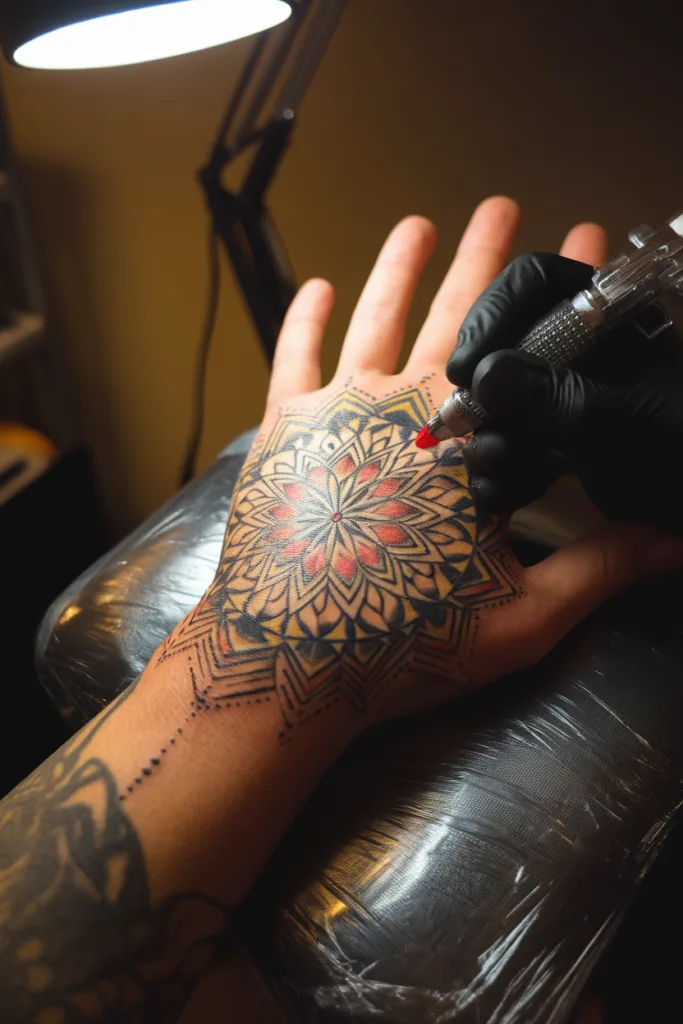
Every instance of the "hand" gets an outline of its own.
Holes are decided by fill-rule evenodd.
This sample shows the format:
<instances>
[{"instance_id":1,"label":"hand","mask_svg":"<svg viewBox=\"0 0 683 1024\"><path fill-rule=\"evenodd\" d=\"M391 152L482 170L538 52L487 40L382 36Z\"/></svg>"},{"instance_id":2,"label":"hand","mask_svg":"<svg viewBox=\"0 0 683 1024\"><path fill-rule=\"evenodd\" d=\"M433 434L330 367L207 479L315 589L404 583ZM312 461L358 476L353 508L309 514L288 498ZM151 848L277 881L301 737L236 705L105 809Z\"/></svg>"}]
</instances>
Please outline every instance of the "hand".
<instances>
[{"instance_id":1,"label":"hand","mask_svg":"<svg viewBox=\"0 0 683 1024\"><path fill-rule=\"evenodd\" d=\"M395 374L406 318L419 276L436 242L432 224L415 216L400 223L385 244L354 313L333 380L321 389L319 355L334 296L329 283L309 281L292 305L280 336L263 426L235 490L221 563L210 591L174 642L186 651L192 642L210 664L210 701L225 708L266 699L280 706L282 736L334 706L358 724L427 707L540 659L574 625L606 597L638 576L670 565L682 546L647 530L627 530L582 542L525 571L509 548L502 521L478 516L461 450L456 441L422 452L413 445L417 431L450 391L444 368L464 313L506 262L520 213L512 201L496 197L482 204L474 215L403 370ZM562 251L593 256L595 229L586 225L571 232Z\"/></svg>"},{"instance_id":2,"label":"hand","mask_svg":"<svg viewBox=\"0 0 683 1024\"><path fill-rule=\"evenodd\" d=\"M593 266L550 254L527 254L513 261L475 303L463 322L459 343L448 361L448 377L456 386L472 387L475 397L491 415L491 422L476 432L465 451L479 505L488 511L509 512L541 496L555 478L568 470L577 474L598 509L610 520L639 522L683 533L683 489L680 466L683 449L683 344L672 327L650 343L632 326L616 330L574 371L510 350L552 307L590 285ZM606 245L605 233L595 227L594 236L596 263L605 259ZM643 485L633 486L640 473Z\"/></svg>"}]
</instances>

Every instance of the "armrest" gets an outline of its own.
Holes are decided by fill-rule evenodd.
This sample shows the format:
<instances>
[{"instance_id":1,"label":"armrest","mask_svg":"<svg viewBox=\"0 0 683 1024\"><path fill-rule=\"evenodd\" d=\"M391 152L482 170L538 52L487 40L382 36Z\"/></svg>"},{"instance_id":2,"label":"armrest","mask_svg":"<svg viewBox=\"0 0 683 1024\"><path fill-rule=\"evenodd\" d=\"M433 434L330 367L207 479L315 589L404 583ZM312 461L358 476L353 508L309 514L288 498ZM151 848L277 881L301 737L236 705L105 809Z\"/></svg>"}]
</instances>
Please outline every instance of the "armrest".
<instances>
[{"instance_id":1,"label":"armrest","mask_svg":"<svg viewBox=\"0 0 683 1024\"><path fill-rule=\"evenodd\" d=\"M199 600L212 580L219 560L233 488L256 432L252 430L235 440L202 476L191 482L129 536L83 574L52 604L41 625L36 642L36 671L63 717L75 730L96 714L141 673L158 645Z\"/></svg>"},{"instance_id":2,"label":"armrest","mask_svg":"<svg viewBox=\"0 0 683 1024\"><path fill-rule=\"evenodd\" d=\"M605 608L533 671L414 720L394 723L361 738L327 776L283 844L244 911L242 932L267 981L298 1022L416 1024L424 1022L551 1024L569 1021L581 990L608 945L676 819L683 796L683 630L672 625L671 612L680 605L681 577L637 588Z\"/></svg>"}]
</instances>

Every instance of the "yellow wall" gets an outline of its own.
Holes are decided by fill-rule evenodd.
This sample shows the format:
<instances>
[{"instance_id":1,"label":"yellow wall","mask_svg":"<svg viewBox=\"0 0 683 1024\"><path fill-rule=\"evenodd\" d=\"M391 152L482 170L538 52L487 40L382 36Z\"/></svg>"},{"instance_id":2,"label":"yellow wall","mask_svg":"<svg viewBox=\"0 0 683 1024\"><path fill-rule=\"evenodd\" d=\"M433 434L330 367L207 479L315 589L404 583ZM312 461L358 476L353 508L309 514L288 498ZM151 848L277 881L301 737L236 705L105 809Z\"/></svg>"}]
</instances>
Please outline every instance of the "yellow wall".
<instances>
[{"instance_id":1,"label":"yellow wall","mask_svg":"<svg viewBox=\"0 0 683 1024\"><path fill-rule=\"evenodd\" d=\"M417 211L436 219L442 242L419 297L413 332L474 204L490 192L507 192L522 202L528 214L517 248L556 248L565 229L577 219L600 219L615 232L618 246L632 222L661 219L683 203L680 133L683 63L678 56L683 16L650 4L651 23L643 25L644 5L533 0L353 0L302 109L296 140L272 194L272 207L300 277L323 274L336 284L340 296L324 364L330 372L351 306L385 232L404 214ZM202 160L248 45L241 43L140 67L75 73L3 70L6 100L50 296L54 327L65 348L112 517L119 529L132 525L172 493L187 434L194 361L206 290L205 211L193 173ZM236 433L256 422L266 386L266 371L230 273L225 273L220 320L211 362L202 466Z\"/></svg>"}]
</instances>

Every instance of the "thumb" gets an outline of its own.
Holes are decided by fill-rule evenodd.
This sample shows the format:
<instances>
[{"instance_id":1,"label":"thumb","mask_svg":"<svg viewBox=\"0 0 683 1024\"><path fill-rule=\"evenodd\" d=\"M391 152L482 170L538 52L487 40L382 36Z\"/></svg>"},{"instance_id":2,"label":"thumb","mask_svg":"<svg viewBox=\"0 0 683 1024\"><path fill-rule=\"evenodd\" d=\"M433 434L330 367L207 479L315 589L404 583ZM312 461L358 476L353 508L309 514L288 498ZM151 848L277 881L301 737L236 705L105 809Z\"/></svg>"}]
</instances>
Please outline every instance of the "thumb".
<instances>
[{"instance_id":1,"label":"thumb","mask_svg":"<svg viewBox=\"0 0 683 1024\"><path fill-rule=\"evenodd\" d=\"M533 610L530 619L534 626L534 637L540 639L539 659L543 657L573 628L606 600L635 582L683 567L683 539L646 526L618 524L603 527L553 554L525 572L525 582Z\"/></svg>"},{"instance_id":2,"label":"thumb","mask_svg":"<svg viewBox=\"0 0 683 1024\"><path fill-rule=\"evenodd\" d=\"M583 377L574 371L533 355L511 349L496 352L482 359L473 375L472 394L492 418L502 425L508 423L518 429L542 430L551 444L574 440L599 415L604 415L612 399L610 391L603 385Z\"/></svg>"}]
</instances>

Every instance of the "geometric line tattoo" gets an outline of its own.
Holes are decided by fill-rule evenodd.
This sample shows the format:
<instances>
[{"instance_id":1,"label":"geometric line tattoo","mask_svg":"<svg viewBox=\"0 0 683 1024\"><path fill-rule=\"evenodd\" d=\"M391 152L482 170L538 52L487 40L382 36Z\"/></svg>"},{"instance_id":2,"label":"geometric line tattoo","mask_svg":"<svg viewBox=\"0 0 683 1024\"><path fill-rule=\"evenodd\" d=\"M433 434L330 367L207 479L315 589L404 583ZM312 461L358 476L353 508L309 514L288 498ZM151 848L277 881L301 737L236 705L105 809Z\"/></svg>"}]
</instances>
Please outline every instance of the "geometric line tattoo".
<instances>
[{"instance_id":1,"label":"geometric line tattoo","mask_svg":"<svg viewBox=\"0 0 683 1024\"><path fill-rule=\"evenodd\" d=\"M184 653L196 679L211 680L194 693L194 713L277 699L286 731L343 699L362 712L409 666L412 673L467 686L480 609L519 597L521 588L507 559L504 536L496 522L479 523L460 446L452 441L424 451L414 447L414 436L431 412L423 390L414 388L378 400L351 386L314 411L283 411L269 435L258 439L235 489L220 566L215 581L194 613L173 633L161 651L162 660Z\"/></svg>"}]
</instances>

